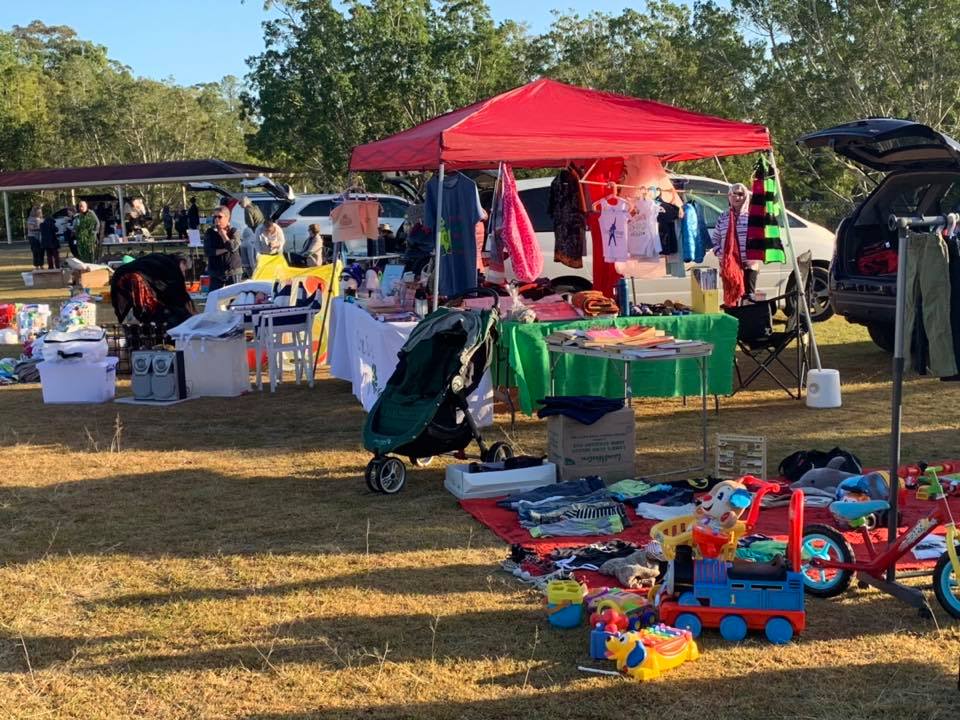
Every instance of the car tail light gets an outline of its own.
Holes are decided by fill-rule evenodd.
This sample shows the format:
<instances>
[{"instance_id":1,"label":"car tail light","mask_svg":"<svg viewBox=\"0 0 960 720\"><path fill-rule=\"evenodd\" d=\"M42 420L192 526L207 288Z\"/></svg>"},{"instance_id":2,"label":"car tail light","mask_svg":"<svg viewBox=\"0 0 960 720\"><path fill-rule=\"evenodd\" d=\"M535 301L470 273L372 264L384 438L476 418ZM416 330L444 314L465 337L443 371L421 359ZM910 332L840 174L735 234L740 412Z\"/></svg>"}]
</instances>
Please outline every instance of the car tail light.
<instances>
[{"instance_id":1,"label":"car tail light","mask_svg":"<svg viewBox=\"0 0 960 720\"><path fill-rule=\"evenodd\" d=\"M282 228L286 228L292 225L296 222L294 219L283 219L275 221L278 225Z\"/></svg>"}]
</instances>

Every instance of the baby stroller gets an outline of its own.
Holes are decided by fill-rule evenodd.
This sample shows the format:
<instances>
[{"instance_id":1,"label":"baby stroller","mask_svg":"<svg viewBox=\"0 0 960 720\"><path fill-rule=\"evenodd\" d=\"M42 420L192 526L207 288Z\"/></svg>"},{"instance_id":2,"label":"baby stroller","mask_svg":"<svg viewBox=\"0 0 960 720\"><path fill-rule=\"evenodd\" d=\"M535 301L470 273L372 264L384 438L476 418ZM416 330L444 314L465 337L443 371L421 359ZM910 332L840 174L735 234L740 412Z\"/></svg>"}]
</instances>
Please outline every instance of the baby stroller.
<instances>
[{"instance_id":1,"label":"baby stroller","mask_svg":"<svg viewBox=\"0 0 960 720\"><path fill-rule=\"evenodd\" d=\"M465 458L464 450L473 439L479 444L481 461L489 462L502 461L513 456L513 449L504 441L486 445L468 407L467 398L477 387L489 365L496 345L499 314L496 293L485 288L477 288L454 298L421 321L415 328L398 354L399 361L384 390L367 417L363 432L364 447L375 455L366 467L365 478L370 490L393 495L404 487L406 470L403 461L387 453L408 457L413 464L424 467L435 455L449 453ZM484 310L459 309L452 307L468 296L494 298L493 308Z\"/></svg>"}]
</instances>

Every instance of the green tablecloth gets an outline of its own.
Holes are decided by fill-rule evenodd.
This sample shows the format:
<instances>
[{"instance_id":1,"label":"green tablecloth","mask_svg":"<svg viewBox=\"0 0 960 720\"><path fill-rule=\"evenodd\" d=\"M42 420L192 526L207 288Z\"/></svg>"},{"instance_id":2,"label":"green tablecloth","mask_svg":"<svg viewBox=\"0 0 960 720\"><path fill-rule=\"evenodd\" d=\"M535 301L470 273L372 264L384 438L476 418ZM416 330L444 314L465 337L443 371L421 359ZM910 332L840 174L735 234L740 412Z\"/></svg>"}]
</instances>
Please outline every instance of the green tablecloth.
<instances>
[{"instance_id":1,"label":"green tablecloth","mask_svg":"<svg viewBox=\"0 0 960 720\"><path fill-rule=\"evenodd\" d=\"M654 326L679 339L693 339L711 342L715 347L708 366L708 394L727 395L733 391L733 369L738 323L735 318L725 314L693 314L682 316L646 317L629 317L527 324L512 322L501 322L500 358L506 361L513 376L510 384L517 384L520 409L530 415L536 408L536 402L550 393L550 355L544 337L558 329L645 325ZM600 395L614 397L623 395L623 366L620 362L574 355L562 355L555 366L556 393L562 395ZM636 362L631 365L631 383L634 396L669 397L700 395L700 383L697 360L685 359L676 361ZM501 367L499 382L504 383Z\"/></svg>"}]
</instances>

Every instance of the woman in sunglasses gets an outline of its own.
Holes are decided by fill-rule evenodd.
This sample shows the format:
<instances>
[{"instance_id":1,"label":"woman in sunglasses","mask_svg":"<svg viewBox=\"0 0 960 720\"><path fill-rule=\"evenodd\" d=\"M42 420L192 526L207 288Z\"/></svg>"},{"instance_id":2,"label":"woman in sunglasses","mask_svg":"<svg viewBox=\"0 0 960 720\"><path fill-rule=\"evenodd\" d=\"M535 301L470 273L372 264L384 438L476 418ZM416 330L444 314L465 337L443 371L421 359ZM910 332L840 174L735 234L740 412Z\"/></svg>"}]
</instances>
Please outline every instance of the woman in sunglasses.
<instances>
[{"instance_id":1,"label":"woman in sunglasses","mask_svg":"<svg viewBox=\"0 0 960 720\"><path fill-rule=\"evenodd\" d=\"M740 297L751 297L755 293L760 263L746 260L746 246L749 209L749 192L743 183L733 183L728 192L729 210L719 216L711 236L715 254L722 259L728 250L736 253L736 257L728 258L728 264L738 264L742 271L742 291L726 287L727 281L725 277L725 304L730 304L727 289L731 290ZM726 264L721 262L722 267Z\"/></svg>"}]
</instances>

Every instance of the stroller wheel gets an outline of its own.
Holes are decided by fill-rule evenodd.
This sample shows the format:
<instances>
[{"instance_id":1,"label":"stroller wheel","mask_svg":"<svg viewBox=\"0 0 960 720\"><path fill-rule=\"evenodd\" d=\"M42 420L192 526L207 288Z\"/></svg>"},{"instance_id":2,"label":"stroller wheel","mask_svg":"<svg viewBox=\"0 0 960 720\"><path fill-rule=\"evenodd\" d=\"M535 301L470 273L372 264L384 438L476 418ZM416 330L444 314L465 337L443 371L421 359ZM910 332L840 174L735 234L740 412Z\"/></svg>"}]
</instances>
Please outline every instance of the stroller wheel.
<instances>
[{"instance_id":1,"label":"stroller wheel","mask_svg":"<svg viewBox=\"0 0 960 720\"><path fill-rule=\"evenodd\" d=\"M435 456L429 456L427 457L415 458L411 457L410 460L411 464L421 468L429 466L435 458Z\"/></svg>"},{"instance_id":2,"label":"stroller wheel","mask_svg":"<svg viewBox=\"0 0 960 720\"><path fill-rule=\"evenodd\" d=\"M486 456L482 458L484 462L502 462L507 459L513 457L514 453L512 448L507 442L497 441L486 451Z\"/></svg>"},{"instance_id":3,"label":"stroller wheel","mask_svg":"<svg viewBox=\"0 0 960 720\"><path fill-rule=\"evenodd\" d=\"M379 483L379 476L383 462L383 461L374 457L368 464L365 470L365 480L368 488L373 492L383 492Z\"/></svg>"},{"instance_id":4,"label":"stroller wheel","mask_svg":"<svg viewBox=\"0 0 960 720\"><path fill-rule=\"evenodd\" d=\"M402 461L393 457L388 457L382 461L378 472L377 479L380 491L387 494L394 494L400 491L404 487L406 470Z\"/></svg>"}]
</instances>

